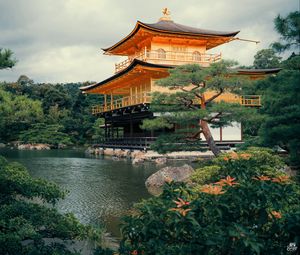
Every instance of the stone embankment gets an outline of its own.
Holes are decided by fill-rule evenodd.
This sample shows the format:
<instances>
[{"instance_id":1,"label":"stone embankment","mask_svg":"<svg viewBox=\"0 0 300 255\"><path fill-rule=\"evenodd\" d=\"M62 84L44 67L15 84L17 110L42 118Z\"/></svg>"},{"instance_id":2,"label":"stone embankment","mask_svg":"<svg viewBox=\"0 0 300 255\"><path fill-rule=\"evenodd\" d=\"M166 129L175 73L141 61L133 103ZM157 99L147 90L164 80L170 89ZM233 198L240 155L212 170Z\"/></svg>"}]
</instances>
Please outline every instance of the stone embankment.
<instances>
[{"instance_id":1,"label":"stone embankment","mask_svg":"<svg viewBox=\"0 0 300 255\"><path fill-rule=\"evenodd\" d=\"M48 144L21 144L17 146L17 149L22 150L50 150L51 148L52 147Z\"/></svg>"},{"instance_id":2,"label":"stone embankment","mask_svg":"<svg viewBox=\"0 0 300 255\"><path fill-rule=\"evenodd\" d=\"M185 151L175 152L164 154L160 154L151 150L147 151L134 150L122 149L100 148L91 148L91 147L86 150L87 154L99 156L97 155L108 156L115 158L122 158L131 159L133 164L137 164L149 161L153 161L158 165L165 165L168 160L197 160L200 158L210 158L214 155L209 151L205 152L191 151Z\"/></svg>"}]
</instances>

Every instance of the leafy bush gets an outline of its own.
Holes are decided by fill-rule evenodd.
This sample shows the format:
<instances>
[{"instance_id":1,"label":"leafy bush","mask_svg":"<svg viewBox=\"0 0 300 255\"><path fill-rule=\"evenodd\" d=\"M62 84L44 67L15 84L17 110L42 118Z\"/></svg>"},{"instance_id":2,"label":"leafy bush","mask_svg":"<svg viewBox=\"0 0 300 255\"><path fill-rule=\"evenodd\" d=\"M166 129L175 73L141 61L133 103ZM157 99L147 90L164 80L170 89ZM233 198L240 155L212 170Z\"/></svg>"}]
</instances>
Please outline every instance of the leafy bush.
<instances>
[{"instance_id":1,"label":"leafy bush","mask_svg":"<svg viewBox=\"0 0 300 255\"><path fill-rule=\"evenodd\" d=\"M272 155L269 151L252 148L244 152L223 154L212 161L213 165L197 170L193 177L193 181L198 183L193 187L189 187L184 184L169 183L165 187L163 194L145 201L137 205L134 214L124 218L124 224L122 229L123 237L120 250L120 254L177 254L264 254L286 254L288 244L295 243L299 247L300 220L299 186L280 169L284 166L281 159ZM205 175L201 178L201 172Z\"/></svg>"},{"instance_id":2,"label":"leafy bush","mask_svg":"<svg viewBox=\"0 0 300 255\"><path fill-rule=\"evenodd\" d=\"M25 254L37 254L41 255L56 254L80 254L77 252L72 252L66 247L76 239L85 239L99 240L101 232L88 226L83 225L71 214L61 214L54 208L50 206L65 196L65 192L62 191L54 184L41 179L33 179L22 165L15 163L9 163L0 155L0 254L16 254L20 255ZM48 207L43 204L48 202Z\"/></svg>"}]
</instances>

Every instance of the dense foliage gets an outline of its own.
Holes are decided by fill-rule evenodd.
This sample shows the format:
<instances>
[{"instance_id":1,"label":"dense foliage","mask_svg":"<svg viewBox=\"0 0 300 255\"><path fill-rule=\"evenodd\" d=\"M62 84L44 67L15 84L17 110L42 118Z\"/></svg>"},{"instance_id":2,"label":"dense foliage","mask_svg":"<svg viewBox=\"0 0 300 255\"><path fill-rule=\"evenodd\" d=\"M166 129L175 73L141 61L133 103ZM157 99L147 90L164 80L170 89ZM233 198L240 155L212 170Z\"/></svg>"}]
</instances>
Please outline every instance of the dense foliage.
<instances>
[{"instance_id":1,"label":"dense foliage","mask_svg":"<svg viewBox=\"0 0 300 255\"><path fill-rule=\"evenodd\" d=\"M212 161L212 165L197 169L193 177L194 186L187 186L183 184L170 183L166 185L162 195L147 200L137 205L133 214L124 219L125 223L122 230L123 236L120 250L120 254L167 254L171 255L190 254L286 254L288 244L293 243L299 247L300 219L299 186L288 176L282 170L283 164L280 158L272 155L267 151L253 148L243 152L223 154Z\"/></svg>"},{"instance_id":2,"label":"dense foliage","mask_svg":"<svg viewBox=\"0 0 300 255\"><path fill-rule=\"evenodd\" d=\"M274 50L272 49L262 49L255 54L254 58L253 67L256 69L260 69L277 68L281 65L280 64L281 57L277 56Z\"/></svg>"},{"instance_id":3,"label":"dense foliage","mask_svg":"<svg viewBox=\"0 0 300 255\"><path fill-rule=\"evenodd\" d=\"M38 143L49 144L57 148L60 147L70 145L71 143L70 137L66 134L60 131L61 130L63 129L63 126L55 124L49 125L43 123L39 123L34 125L28 130L22 132L19 137L23 143L37 144Z\"/></svg>"},{"instance_id":4,"label":"dense foliage","mask_svg":"<svg viewBox=\"0 0 300 255\"><path fill-rule=\"evenodd\" d=\"M41 179L36 179L32 178L24 167L17 163L9 163L2 157L0 157L0 233L0 254L16 255L29 254L49 255L50 254L80 254L77 252L71 252L69 249L73 239L84 239L91 238L95 241L101 237L99 231L83 225L71 214L62 215L52 206L60 199L64 198L65 192L62 191L54 184Z\"/></svg>"},{"instance_id":5,"label":"dense foliage","mask_svg":"<svg viewBox=\"0 0 300 255\"><path fill-rule=\"evenodd\" d=\"M154 93L151 105L151 109L156 112L160 112L160 116L153 120L147 120L143 122L143 128L152 130L156 129L175 127L175 132L170 133L160 137L159 138L154 149L162 152L166 151L177 150L182 146L190 149L196 144L200 142L200 134L203 134L210 150L216 155L220 153L211 134L210 127L219 127L230 126L235 121L240 122L247 119L252 113L252 111L240 105L239 102L233 103L227 103L218 99L225 93L231 92L239 95L242 87L250 82L247 78L239 77L235 76L232 67L236 65L234 61L222 61L211 64L210 67L203 68L196 64L179 66L169 70L170 74L168 77L157 81L158 85L168 89L171 92L165 93ZM215 93L206 94L212 91Z\"/></svg>"},{"instance_id":6,"label":"dense foliage","mask_svg":"<svg viewBox=\"0 0 300 255\"><path fill-rule=\"evenodd\" d=\"M272 146L278 145L289 152L292 163L300 164L300 106L299 102L300 98L300 70L284 70L276 77L271 78L263 83L267 86L264 93L264 107L262 110L266 117L259 131L259 135L261 139L261 144ZM300 60L299 56L297 60Z\"/></svg>"},{"instance_id":7,"label":"dense foliage","mask_svg":"<svg viewBox=\"0 0 300 255\"><path fill-rule=\"evenodd\" d=\"M53 145L58 144L81 144L90 143L93 141L95 117L91 115L91 106L97 104L101 104L101 97L92 95L87 97L80 92L79 88L84 83L56 84L36 84L25 76L21 76L17 83L4 83L0 84L0 101L1 99L0 114L5 117L0 119L0 124L1 128L0 133L0 142L7 142L19 140L23 142L34 142L41 143L45 142L46 130L52 131L46 136L50 137L55 131L55 127L59 127L59 134L54 142L46 142ZM43 127L40 132L45 132L39 134L36 127ZM31 134L37 135L34 139Z\"/></svg>"},{"instance_id":8,"label":"dense foliage","mask_svg":"<svg viewBox=\"0 0 300 255\"><path fill-rule=\"evenodd\" d=\"M9 140L16 139L20 131L28 129L32 124L40 122L44 117L43 108L42 110L41 102L37 100L33 100L29 98L25 95L14 95L0 88L0 116L1 114L0 123L0 140L5 141Z\"/></svg>"},{"instance_id":9,"label":"dense foliage","mask_svg":"<svg viewBox=\"0 0 300 255\"><path fill-rule=\"evenodd\" d=\"M249 137L249 144L255 144L261 146L265 146L274 147L279 146L289 153L290 164L300 165L300 132L300 107L299 103L300 97L300 56L293 56L281 63L283 69L275 76L268 77L267 79L258 81L255 85L248 89L247 93L254 94L258 94L262 95L262 105L257 114L247 121L245 126L244 131Z\"/></svg>"}]
</instances>

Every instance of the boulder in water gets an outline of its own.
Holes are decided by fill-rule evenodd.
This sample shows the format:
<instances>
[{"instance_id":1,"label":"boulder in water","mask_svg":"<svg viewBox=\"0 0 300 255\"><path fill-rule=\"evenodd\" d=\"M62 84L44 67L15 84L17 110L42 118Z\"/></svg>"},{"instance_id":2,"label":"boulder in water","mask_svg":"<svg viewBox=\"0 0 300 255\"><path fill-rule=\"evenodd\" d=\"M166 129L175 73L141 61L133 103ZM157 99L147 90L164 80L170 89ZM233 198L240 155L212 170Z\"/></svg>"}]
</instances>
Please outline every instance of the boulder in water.
<instances>
[{"instance_id":1,"label":"boulder in water","mask_svg":"<svg viewBox=\"0 0 300 255\"><path fill-rule=\"evenodd\" d=\"M171 181L178 182L187 182L194 171L194 169L190 166L186 164L184 165L179 167L175 167L171 166L165 167L153 174L146 180L145 184L149 192L154 195L158 195L162 192L162 188L166 181L167 182Z\"/></svg>"}]
</instances>

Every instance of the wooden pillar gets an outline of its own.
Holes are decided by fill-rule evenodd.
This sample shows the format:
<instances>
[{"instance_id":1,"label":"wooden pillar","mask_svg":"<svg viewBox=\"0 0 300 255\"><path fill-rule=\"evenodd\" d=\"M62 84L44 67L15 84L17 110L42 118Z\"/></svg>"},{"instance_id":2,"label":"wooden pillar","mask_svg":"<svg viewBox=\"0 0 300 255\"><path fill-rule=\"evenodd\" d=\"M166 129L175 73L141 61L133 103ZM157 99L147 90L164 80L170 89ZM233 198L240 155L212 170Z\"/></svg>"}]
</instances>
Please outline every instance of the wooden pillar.
<instances>
[{"instance_id":1,"label":"wooden pillar","mask_svg":"<svg viewBox=\"0 0 300 255\"><path fill-rule=\"evenodd\" d=\"M114 127L113 122L112 120L111 127L111 137L113 140L114 136Z\"/></svg>"},{"instance_id":2,"label":"wooden pillar","mask_svg":"<svg viewBox=\"0 0 300 255\"><path fill-rule=\"evenodd\" d=\"M130 114L130 137L133 137L133 124L132 117Z\"/></svg>"},{"instance_id":3,"label":"wooden pillar","mask_svg":"<svg viewBox=\"0 0 300 255\"><path fill-rule=\"evenodd\" d=\"M243 141L243 124L241 122L240 126L241 124L241 141Z\"/></svg>"},{"instance_id":4,"label":"wooden pillar","mask_svg":"<svg viewBox=\"0 0 300 255\"><path fill-rule=\"evenodd\" d=\"M105 118L105 141L106 141L108 136L107 131L107 123Z\"/></svg>"},{"instance_id":5,"label":"wooden pillar","mask_svg":"<svg viewBox=\"0 0 300 255\"><path fill-rule=\"evenodd\" d=\"M113 110L113 95L111 91L110 98L111 110Z\"/></svg>"},{"instance_id":6,"label":"wooden pillar","mask_svg":"<svg viewBox=\"0 0 300 255\"><path fill-rule=\"evenodd\" d=\"M104 109L106 112L107 108L107 96L108 95L104 94Z\"/></svg>"},{"instance_id":7,"label":"wooden pillar","mask_svg":"<svg viewBox=\"0 0 300 255\"><path fill-rule=\"evenodd\" d=\"M222 135L223 137L222 131L222 127L220 127L220 141L222 142L223 138Z\"/></svg>"},{"instance_id":8,"label":"wooden pillar","mask_svg":"<svg viewBox=\"0 0 300 255\"><path fill-rule=\"evenodd\" d=\"M129 105L132 105L133 100L132 102L133 98L133 94L132 87L130 87L130 92Z\"/></svg>"},{"instance_id":9,"label":"wooden pillar","mask_svg":"<svg viewBox=\"0 0 300 255\"><path fill-rule=\"evenodd\" d=\"M138 86L136 86L135 89L135 104L139 103L137 102L138 100Z\"/></svg>"}]
</instances>

